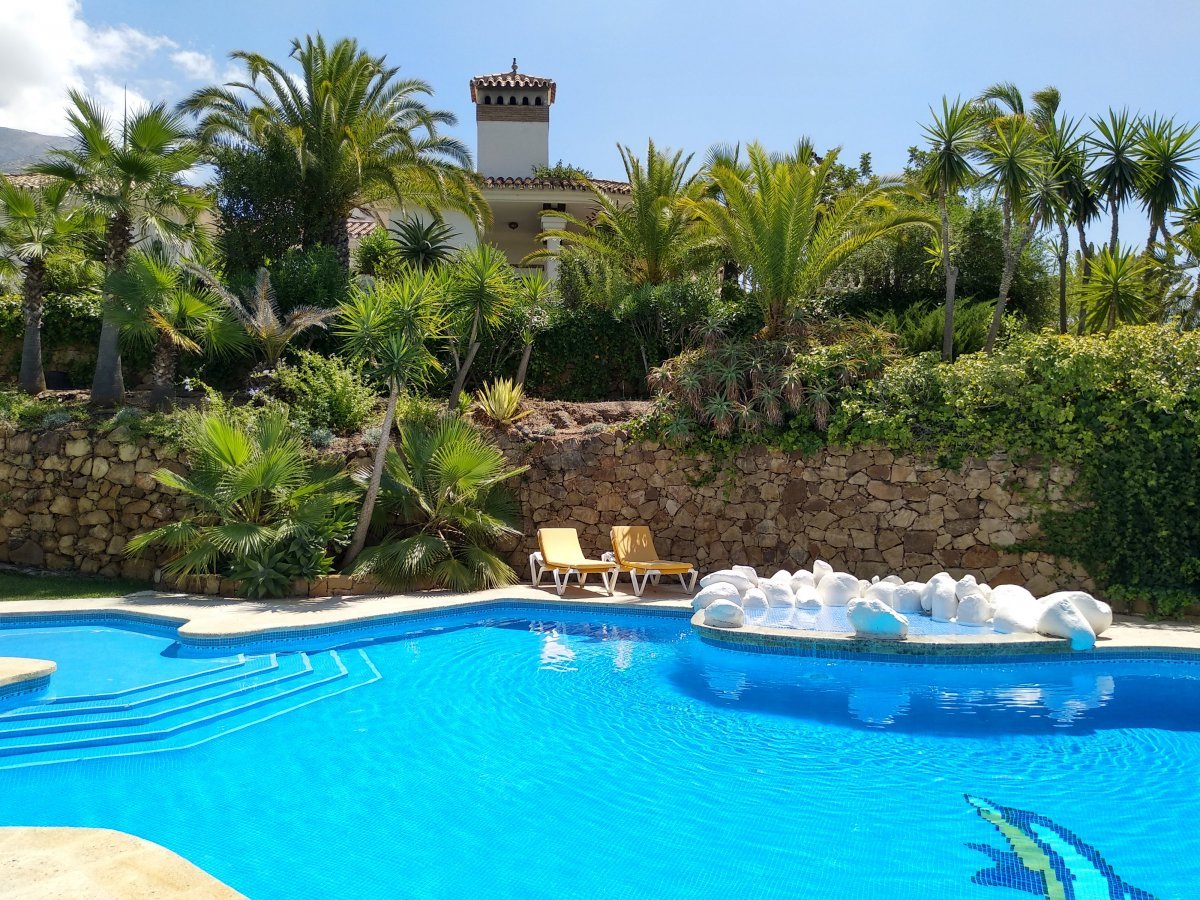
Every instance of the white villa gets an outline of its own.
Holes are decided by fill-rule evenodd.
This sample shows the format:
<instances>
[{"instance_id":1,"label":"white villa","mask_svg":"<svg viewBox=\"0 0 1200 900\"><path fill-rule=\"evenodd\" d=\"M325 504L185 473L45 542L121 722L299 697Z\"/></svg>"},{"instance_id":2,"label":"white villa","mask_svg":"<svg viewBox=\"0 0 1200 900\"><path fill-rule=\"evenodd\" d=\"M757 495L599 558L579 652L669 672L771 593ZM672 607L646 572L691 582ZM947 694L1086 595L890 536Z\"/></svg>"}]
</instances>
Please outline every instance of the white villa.
<instances>
[{"instance_id":1,"label":"white villa","mask_svg":"<svg viewBox=\"0 0 1200 900\"><path fill-rule=\"evenodd\" d=\"M475 157L479 174L483 177L483 193L493 212L493 224L479 236L466 217L450 210L444 214L445 221L456 231L456 246L468 246L480 241L502 248L513 267L522 267L522 260L540 246L536 236L542 231L563 228L566 221L552 214L554 210L585 219L595 208L586 185L570 179L533 177L533 168L549 166L550 112L556 98L556 83L551 79L519 72L515 58L510 72L476 76L470 80L470 94L476 110L477 140ZM377 207L370 212L357 211L347 224L352 244L378 226L375 216L390 224L414 213L400 208L381 209ZM595 178L594 183L613 197L629 194L628 183ZM547 259L539 267L551 281L556 277L557 260Z\"/></svg>"}]
</instances>

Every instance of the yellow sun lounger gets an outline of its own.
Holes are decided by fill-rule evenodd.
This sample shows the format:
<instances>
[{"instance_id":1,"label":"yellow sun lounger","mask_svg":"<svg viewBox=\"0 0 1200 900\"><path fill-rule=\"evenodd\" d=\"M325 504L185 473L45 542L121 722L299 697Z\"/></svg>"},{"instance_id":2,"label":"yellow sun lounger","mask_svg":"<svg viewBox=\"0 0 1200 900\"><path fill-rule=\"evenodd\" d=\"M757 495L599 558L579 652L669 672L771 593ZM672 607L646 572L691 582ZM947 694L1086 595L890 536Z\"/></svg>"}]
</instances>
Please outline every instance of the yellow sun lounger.
<instances>
[{"instance_id":1,"label":"yellow sun lounger","mask_svg":"<svg viewBox=\"0 0 1200 900\"><path fill-rule=\"evenodd\" d=\"M690 593L694 591L698 572L691 563L668 561L659 558L650 529L643 525L631 526L615 526L610 530L615 559L621 570L629 572L635 595L640 597L647 581L652 578L657 585L660 575L678 575L683 588ZM642 576L640 586L637 578L640 572Z\"/></svg>"},{"instance_id":2,"label":"yellow sun lounger","mask_svg":"<svg viewBox=\"0 0 1200 900\"><path fill-rule=\"evenodd\" d=\"M599 575L608 594L612 595L619 570L615 563L589 559L585 557L581 548L576 529L571 527L540 528L537 535L539 551L530 555L531 578L535 587L539 585L541 577L548 571L552 574L558 596L562 595L572 574L577 575L580 587L584 586L587 576L594 573Z\"/></svg>"}]
</instances>

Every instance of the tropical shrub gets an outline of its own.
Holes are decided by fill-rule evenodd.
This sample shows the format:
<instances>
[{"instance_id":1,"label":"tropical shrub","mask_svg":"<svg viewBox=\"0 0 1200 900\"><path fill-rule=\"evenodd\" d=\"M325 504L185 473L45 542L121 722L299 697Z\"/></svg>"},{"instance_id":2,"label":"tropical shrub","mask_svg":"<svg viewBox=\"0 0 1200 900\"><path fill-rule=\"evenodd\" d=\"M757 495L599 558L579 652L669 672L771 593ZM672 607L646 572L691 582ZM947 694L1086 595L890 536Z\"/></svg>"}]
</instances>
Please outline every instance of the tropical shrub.
<instances>
[{"instance_id":1,"label":"tropical shrub","mask_svg":"<svg viewBox=\"0 0 1200 900\"><path fill-rule=\"evenodd\" d=\"M305 307L334 308L347 298L350 288L350 280L346 270L341 266L335 248L319 245L307 250L289 249L279 259L266 263L280 311L285 315L296 309Z\"/></svg>"},{"instance_id":2,"label":"tropical shrub","mask_svg":"<svg viewBox=\"0 0 1200 900\"><path fill-rule=\"evenodd\" d=\"M360 367L348 364L339 358L308 351L298 351L292 359L277 366L272 372L268 394L290 406L294 423L305 430L326 429L338 434L349 434L359 431L374 411L377 401L376 392L363 376Z\"/></svg>"},{"instance_id":3,"label":"tropical shrub","mask_svg":"<svg viewBox=\"0 0 1200 900\"><path fill-rule=\"evenodd\" d=\"M392 263L394 249L392 241L383 228L377 228L360 238L352 251L353 268L356 274L374 277L385 277Z\"/></svg>"},{"instance_id":4,"label":"tropical shrub","mask_svg":"<svg viewBox=\"0 0 1200 900\"><path fill-rule=\"evenodd\" d=\"M844 403L830 426L830 441L847 445L878 441L896 449L933 453L949 465L966 456L1004 450L1017 459L1040 460L1075 470L1076 476L1061 504L1050 489L1039 499L1041 535L1033 547L1078 560L1105 589L1147 599L1158 614L1173 614L1200 595L1200 432L1200 335L1159 326L1117 328L1110 336L1015 335L991 357L973 353L947 366L929 355L898 361Z\"/></svg>"},{"instance_id":5,"label":"tropical shrub","mask_svg":"<svg viewBox=\"0 0 1200 900\"><path fill-rule=\"evenodd\" d=\"M898 313L892 311L871 317L875 325L895 335L898 349L906 355L915 355L941 349L943 339L944 309L932 304L916 304ZM993 304L964 301L955 307L953 326L953 353L955 357L983 349L993 310Z\"/></svg>"},{"instance_id":6,"label":"tropical shrub","mask_svg":"<svg viewBox=\"0 0 1200 900\"><path fill-rule=\"evenodd\" d=\"M163 469L153 475L160 484L183 495L200 511L131 539L127 551L135 555L156 544L169 551L163 570L174 578L200 574L222 574L238 581L248 597L285 596L296 579L311 580L332 571L333 553L349 540L357 507L357 490L341 465L315 461L306 451L302 439L282 409L263 409L247 424L222 411L207 414L191 413L182 440L188 459L187 475Z\"/></svg>"},{"instance_id":7,"label":"tropical shrub","mask_svg":"<svg viewBox=\"0 0 1200 900\"><path fill-rule=\"evenodd\" d=\"M403 589L417 586L442 587L462 592L516 583L516 574L495 548L498 543L517 534L518 506L503 483L525 470L508 466L502 452L470 424L458 418L445 418L433 427L411 422L399 425L399 450L389 448L372 530L383 538L377 545L367 548L358 558L356 571L371 573L385 583Z\"/></svg>"},{"instance_id":8,"label":"tropical shrub","mask_svg":"<svg viewBox=\"0 0 1200 900\"><path fill-rule=\"evenodd\" d=\"M498 425L509 426L530 414L532 410L521 410L525 398L522 388L509 379L501 378L488 383L476 393L475 406L487 419Z\"/></svg>"}]
</instances>

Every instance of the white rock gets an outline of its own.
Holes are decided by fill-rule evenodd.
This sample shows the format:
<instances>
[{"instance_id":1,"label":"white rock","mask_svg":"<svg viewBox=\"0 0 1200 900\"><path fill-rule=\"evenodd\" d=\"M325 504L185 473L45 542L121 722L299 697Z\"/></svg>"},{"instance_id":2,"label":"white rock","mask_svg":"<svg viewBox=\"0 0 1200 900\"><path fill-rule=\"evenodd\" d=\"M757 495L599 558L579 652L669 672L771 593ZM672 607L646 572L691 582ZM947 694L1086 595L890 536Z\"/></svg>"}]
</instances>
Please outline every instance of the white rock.
<instances>
[{"instance_id":1,"label":"white rock","mask_svg":"<svg viewBox=\"0 0 1200 900\"><path fill-rule=\"evenodd\" d=\"M704 576L700 581L701 587L707 587L713 584L722 583L730 584L737 588L741 596L754 585L744 576L727 568Z\"/></svg>"},{"instance_id":2,"label":"white rock","mask_svg":"<svg viewBox=\"0 0 1200 900\"><path fill-rule=\"evenodd\" d=\"M1040 602L1025 587L1018 585L1000 585L992 589L991 599L994 605L993 628L997 633L1029 634L1037 632L1037 627L1042 609Z\"/></svg>"},{"instance_id":3,"label":"white rock","mask_svg":"<svg viewBox=\"0 0 1200 900\"><path fill-rule=\"evenodd\" d=\"M753 586L757 586L759 582L759 578L755 569L749 566L741 565L735 565L731 567L732 571L745 577Z\"/></svg>"},{"instance_id":4,"label":"white rock","mask_svg":"<svg viewBox=\"0 0 1200 900\"><path fill-rule=\"evenodd\" d=\"M812 588L817 584L813 573L807 570L799 570L793 574L790 582L793 592L798 595L801 588L807 587Z\"/></svg>"},{"instance_id":5,"label":"white rock","mask_svg":"<svg viewBox=\"0 0 1200 900\"><path fill-rule=\"evenodd\" d=\"M970 627L983 627L992 619L994 612L991 601L977 588L968 592L959 602L956 617L957 624Z\"/></svg>"},{"instance_id":6,"label":"white rock","mask_svg":"<svg viewBox=\"0 0 1200 900\"><path fill-rule=\"evenodd\" d=\"M891 607L901 614L918 613L922 611L921 597L924 584L920 582L908 582L895 586L892 596Z\"/></svg>"},{"instance_id":7,"label":"white rock","mask_svg":"<svg viewBox=\"0 0 1200 900\"><path fill-rule=\"evenodd\" d=\"M893 601L893 597L896 587L895 585L889 582L880 581L870 585L863 596L867 599L877 599L883 602L890 607L894 608Z\"/></svg>"},{"instance_id":8,"label":"white rock","mask_svg":"<svg viewBox=\"0 0 1200 900\"><path fill-rule=\"evenodd\" d=\"M833 573L833 569L831 565L823 560L815 560L812 566L812 570L814 577L814 584L818 586L822 578Z\"/></svg>"},{"instance_id":9,"label":"white rock","mask_svg":"<svg viewBox=\"0 0 1200 900\"><path fill-rule=\"evenodd\" d=\"M734 628L741 627L745 622L745 614L741 606L729 600L716 600L704 609L704 624L721 628Z\"/></svg>"},{"instance_id":10,"label":"white rock","mask_svg":"<svg viewBox=\"0 0 1200 900\"><path fill-rule=\"evenodd\" d=\"M1002 604L1012 601L1020 603L1036 604L1037 600L1031 592L1023 586L1014 584L1004 584L991 588L991 599L998 607Z\"/></svg>"},{"instance_id":11,"label":"white rock","mask_svg":"<svg viewBox=\"0 0 1200 900\"><path fill-rule=\"evenodd\" d=\"M734 585L723 582L717 582L700 589L694 596L692 603L694 610L704 609L712 603L718 600L729 600L736 603L740 602L741 594Z\"/></svg>"},{"instance_id":12,"label":"white rock","mask_svg":"<svg viewBox=\"0 0 1200 900\"><path fill-rule=\"evenodd\" d=\"M1112 625L1113 614L1110 606L1087 593L1082 591L1064 591L1050 594L1040 600L1044 607L1063 598L1070 601L1079 611L1087 621L1095 635L1100 635Z\"/></svg>"},{"instance_id":13,"label":"white rock","mask_svg":"<svg viewBox=\"0 0 1200 900\"><path fill-rule=\"evenodd\" d=\"M932 608L932 599L939 589L939 585L945 584L949 584L952 591L956 581L947 573L941 572L935 575L926 583L922 593L922 609L926 612L931 612Z\"/></svg>"},{"instance_id":14,"label":"white rock","mask_svg":"<svg viewBox=\"0 0 1200 900\"><path fill-rule=\"evenodd\" d=\"M770 581L791 585L792 575L790 572L780 569L771 576Z\"/></svg>"},{"instance_id":15,"label":"white rock","mask_svg":"<svg viewBox=\"0 0 1200 900\"><path fill-rule=\"evenodd\" d=\"M821 578L816 587L824 606L841 607L846 606L849 601L859 596L860 585L858 579L852 575L845 573L831 573Z\"/></svg>"},{"instance_id":16,"label":"white rock","mask_svg":"<svg viewBox=\"0 0 1200 900\"><path fill-rule=\"evenodd\" d=\"M857 635L868 637L890 639L904 639L908 632L908 620L881 600L873 598L855 598L847 605L847 616Z\"/></svg>"},{"instance_id":17,"label":"white rock","mask_svg":"<svg viewBox=\"0 0 1200 900\"><path fill-rule=\"evenodd\" d=\"M877 575L871 577L870 582L873 585L877 583L881 580L879 576Z\"/></svg>"},{"instance_id":18,"label":"white rock","mask_svg":"<svg viewBox=\"0 0 1200 900\"><path fill-rule=\"evenodd\" d=\"M759 583L758 590L764 594L769 608L793 608L795 604L795 597L789 584L776 582L772 580L766 580Z\"/></svg>"},{"instance_id":19,"label":"white rock","mask_svg":"<svg viewBox=\"0 0 1200 900\"><path fill-rule=\"evenodd\" d=\"M895 574L891 574L882 579L883 581L891 583L895 585L899 585L904 584L904 580Z\"/></svg>"},{"instance_id":20,"label":"white rock","mask_svg":"<svg viewBox=\"0 0 1200 900\"><path fill-rule=\"evenodd\" d=\"M976 579L973 575L967 574L956 582L955 590L957 597L960 601L972 590L978 588L978 583Z\"/></svg>"},{"instance_id":21,"label":"white rock","mask_svg":"<svg viewBox=\"0 0 1200 900\"><path fill-rule=\"evenodd\" d=\"M956 616L959 601L955 589L955 583L947 578L929 582L932 589L930 600L930 611L934 621L949 622Z\"/></svg>"},{"instance_id":22,"label":"white rock","mask_svg":"<svg viewBox=\"0 0 1200 900\"><path fill-rule=\"evenodd\" d=\"M871 587L872 583L864 579L858 579L858 597L866 597L866 591Z\"/></svg>"},{"instance_id":23,"label":"white rock","mask_svg":"<svg viewBox=\"0 0 1200 900\"><path fill-rule=\"evenodd\" d=\"M986 583L980 583L977 587L980 592L991 601L993 592L994 589Z\"/></svg>"},{"instance_id":24,"label":"white rock","mask_svg":"<svg viewBox=\"0 0 1200 900\"><path fill-rule=\"evenodd\" d=\"M1073 650L1086 650L1094 648L1096 636L1089 623L1077 606L1068 597L1059 597L1045 606L1038 622L1038 631L1045 635L1069 639Z\"/></svg>"},{"instance_id":25,"label":"white rock","mask_svg":"<svg viewBox=\"0 0 1200 900\"><path fill-rule=\"evenodd\" d=\"M818 609L823 606L817 587L810 585L801 585L800 588L794 591L795 601L796 608L808 610Z\"/></svg>"},{"instance_id":26,"label":"white rock","mask_svg":"<svg viewBox=\"0 0 1200 900\"><path fill-rule=\"evenodd\" d=\"M766 616L769 606L766 595L760 588L749 588L743 596L741 605L746 614L747 620L760 619Z\"/></svg>"}]
</instances>

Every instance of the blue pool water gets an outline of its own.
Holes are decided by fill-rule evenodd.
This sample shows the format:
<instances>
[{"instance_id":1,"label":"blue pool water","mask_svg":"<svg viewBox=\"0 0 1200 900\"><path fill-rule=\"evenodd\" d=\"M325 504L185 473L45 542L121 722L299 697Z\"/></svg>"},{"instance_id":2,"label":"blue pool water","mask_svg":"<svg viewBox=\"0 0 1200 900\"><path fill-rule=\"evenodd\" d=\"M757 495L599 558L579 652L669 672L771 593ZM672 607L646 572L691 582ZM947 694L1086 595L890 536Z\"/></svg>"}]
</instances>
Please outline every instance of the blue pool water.
<instances>
[{"instance_id":1,"label":"blue pool water","mask_svg":"<svg viewBox=\"0 0 1200 900\"><path fill-rule=\"evenodd\" d=\"M255 900L301 897L696 897L1029 898L1062 884L1064 897L1196 897L1200 883L1200 830L1194 827L1200 759L1200 665L1157 659L930 666L776 656L710 647L692 634L686 619L602 612L547 613L515 608L389 627L395 636L360 633L289 647L198 655L180 650L170 638L106 627L0 628L0 655L51 656L62 663L62 681L45 697L0 710L0 824L83 825L118 828L166 845ZM1006 833L1024 850L1027 867L1015 861ZM130 739L148 729L165 734L153 740ZM1028 872L1047 859L1049 876Z\"/></svg>"}]
</instances>

